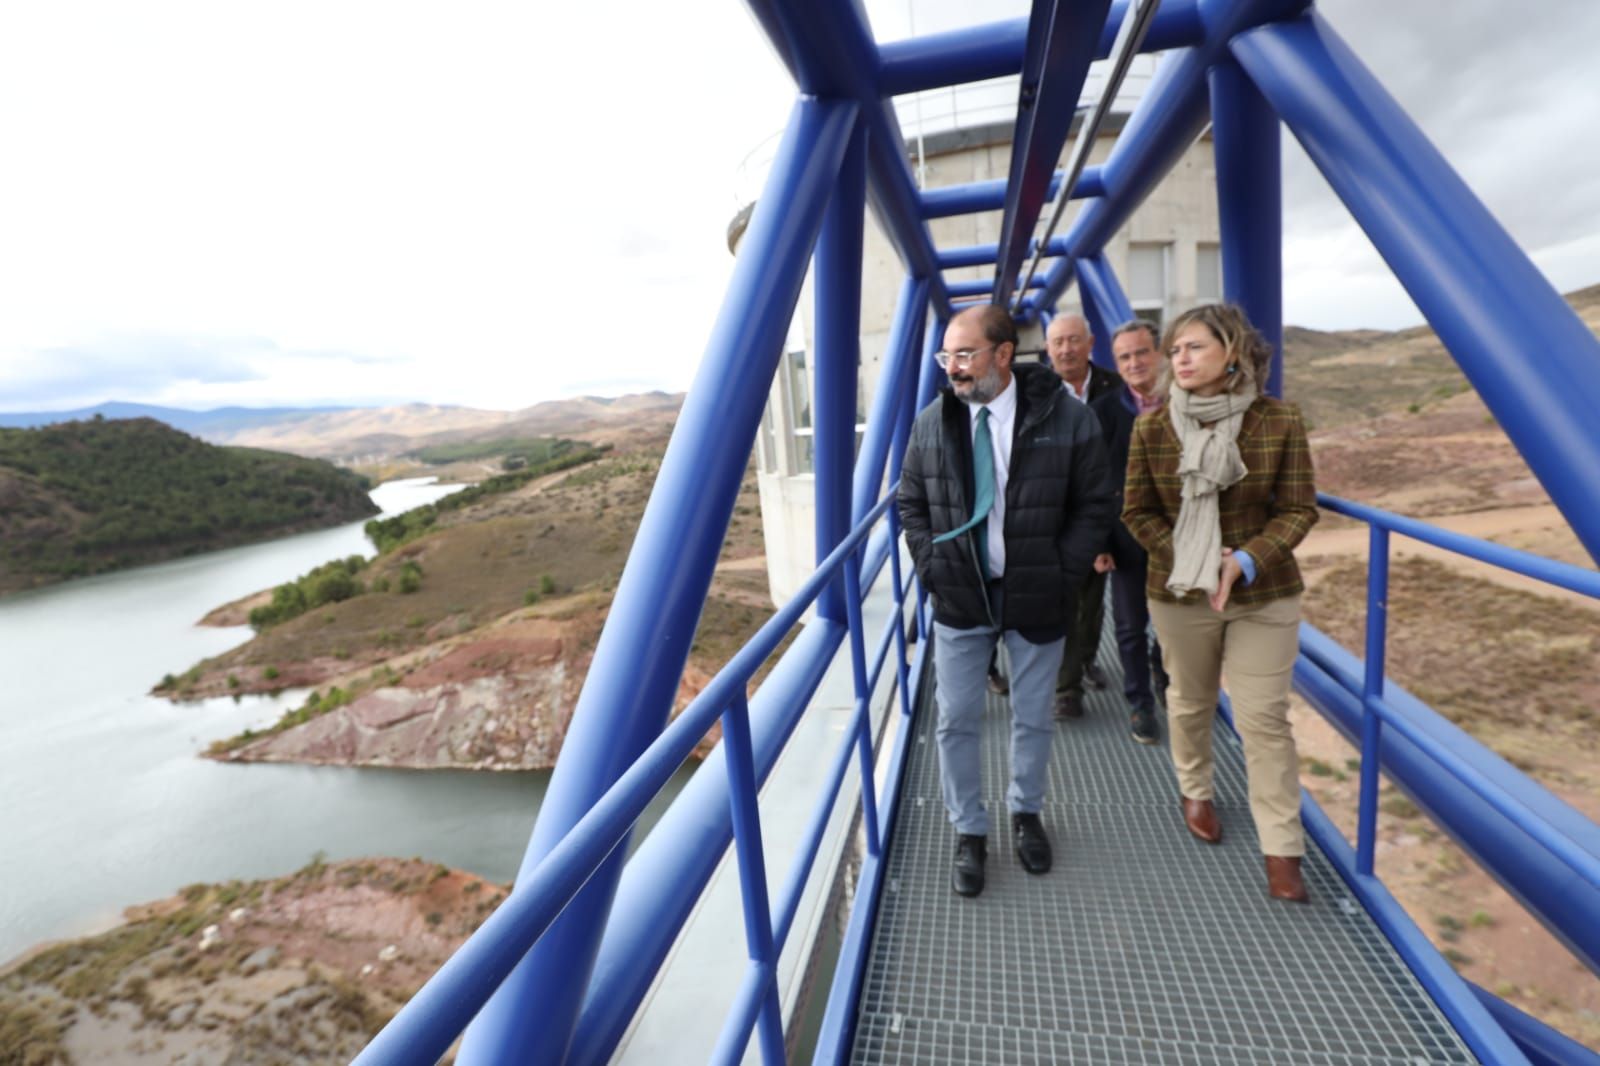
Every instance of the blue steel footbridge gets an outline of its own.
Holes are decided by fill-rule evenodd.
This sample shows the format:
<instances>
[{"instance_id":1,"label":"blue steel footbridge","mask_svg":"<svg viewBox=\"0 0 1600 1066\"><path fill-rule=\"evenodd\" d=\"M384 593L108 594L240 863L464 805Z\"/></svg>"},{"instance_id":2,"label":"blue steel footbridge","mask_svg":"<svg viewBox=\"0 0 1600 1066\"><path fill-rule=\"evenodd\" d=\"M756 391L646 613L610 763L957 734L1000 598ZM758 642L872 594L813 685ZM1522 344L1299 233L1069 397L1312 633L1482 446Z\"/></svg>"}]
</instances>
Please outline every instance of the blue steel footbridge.
<instances>
[{"instance_id":1,"label":"blue steel footbridge","mask_svg":"<svg viewBox=\"0 0 1600 1066\"><path fill-rule=\"evenodd\" d=\"M1600 1063L1600 1056L1461 978L1399 906L1374 869L1379 778L1401 790L1589 970L1600 973L1600 828L1384 676L1389 537L1403 535L1593 597L1600 575L1339 499L1321 505L1370 527L1366 643L1359 656L1303 625L1295 689L1361 752L1358 831L1349 841L1307 794L1309 908L1266 901L1243 799L1241 761L1222 725L1219 801L1230 835L1217 850L1188 843L1164 753L1127 744L1115 695L1096 694L1086 723L1057 739L1046 816L1061 857L1048 878L1023 876L1003 831L992 841L990 888L974 902L948 892L949 843L932 764L926 598L905 565L892 500L913 415L934 397L942 324L963 305L995 301L1037 325L1073 283L1097 338L1134 314L1104 251L1173 163L1209 128L1215 152L1223 288L1279 350L1269 388L1281 393L1282 284L1281 129L1295 137L1381 254L1592 556L1600 555L1600 344L1333 29L1303 0L1035 0L1029 17L880 45L852 0L748 0L798 90L786 132L741 244L734 275L663 462L512 895L365 1049L361 1063L433 1063L456 1045L459 1063L655 1061L1093 1063ZM807 271L814 277L815 573L678 717L668 718ZM893 98L1005 75L1020 76L1008 179L922 192L913 180ZM870 208L905 270L863 436L856 436L864 219ZM1103 162L1088 166L1088 149L1133 55L1159 52L1156 72ZM723 740L625 865L632 824L705 733L720 722ZM1000 209L995 244L937 248L931 217ZM693 926L739 955L713 978L680 946ZM1081 101L1091 62L1110 60L1102 95ZM798 624L798 634L753 695L749 681ZM1004 745L993 736L985 779L998 790ZM993 265L981 284L946 280L946 270ZM1003 733L1007 706L996 698L986 727Z\"/></svg>"}]
</instances>

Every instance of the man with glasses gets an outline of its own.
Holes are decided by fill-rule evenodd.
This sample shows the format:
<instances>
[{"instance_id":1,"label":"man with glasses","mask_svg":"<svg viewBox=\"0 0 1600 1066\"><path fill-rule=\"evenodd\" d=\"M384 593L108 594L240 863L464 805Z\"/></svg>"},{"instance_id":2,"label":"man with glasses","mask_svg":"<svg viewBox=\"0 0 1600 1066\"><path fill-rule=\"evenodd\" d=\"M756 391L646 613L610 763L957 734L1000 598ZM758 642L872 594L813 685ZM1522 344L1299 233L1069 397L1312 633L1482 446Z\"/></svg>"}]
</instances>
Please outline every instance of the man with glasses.
<instances>
[{"instance_id":1,"label":"man with glasses","mask_svg":"<svg viewBox=\"0 0 1600 1066\"><path fill-rule=\"evenodd\" d=\"M1099 425L1087 408L1066 396L1056 375L1041 365L1014 365L1017 326L1004 308L992 305L965 310L950 320L938 358L950 385L915 421L903 463L898 505L909 551L933 606L941 784L947 812L958 836L952 884L959 895L976 897L984 887L989 817L983 801L980 740L988 661L997 642L1004 641L1011 666L1010 782L1006 798L1016 854L1027 872L1042 875L1052 866L1052 848L1040 818L1053 739L1052 696L1066 631L1075 614L1075 597L1115 516Z\"/></svg>"}]
</instances>

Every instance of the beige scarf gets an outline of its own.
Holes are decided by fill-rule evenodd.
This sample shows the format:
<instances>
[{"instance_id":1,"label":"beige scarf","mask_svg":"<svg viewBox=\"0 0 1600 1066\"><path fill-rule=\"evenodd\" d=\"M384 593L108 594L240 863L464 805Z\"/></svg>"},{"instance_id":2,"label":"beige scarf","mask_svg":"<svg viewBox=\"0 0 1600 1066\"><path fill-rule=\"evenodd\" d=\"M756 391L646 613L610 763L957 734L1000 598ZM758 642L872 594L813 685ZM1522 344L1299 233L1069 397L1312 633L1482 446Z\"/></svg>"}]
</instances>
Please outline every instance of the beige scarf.
<instances>
[{"instance_id":1,"label":"beige scarf","mask_svg":"<svg viewBox=\"0 0 1600 1066\"><path fill-rule=\"evenodd\" d=\"M1256 399L1257 392L1220 394L1212 397L1197 397L1173 384L1167 405L1182 448L1178 473L1182 479L1181 502L1173 533L1174 563L1166 588L1180 596L1197 589L1211 595L1218 588L1222 544L1218 493L1242 480L1247 472L1236 443L1244 413Z\"/></svg>"}]
</instances>

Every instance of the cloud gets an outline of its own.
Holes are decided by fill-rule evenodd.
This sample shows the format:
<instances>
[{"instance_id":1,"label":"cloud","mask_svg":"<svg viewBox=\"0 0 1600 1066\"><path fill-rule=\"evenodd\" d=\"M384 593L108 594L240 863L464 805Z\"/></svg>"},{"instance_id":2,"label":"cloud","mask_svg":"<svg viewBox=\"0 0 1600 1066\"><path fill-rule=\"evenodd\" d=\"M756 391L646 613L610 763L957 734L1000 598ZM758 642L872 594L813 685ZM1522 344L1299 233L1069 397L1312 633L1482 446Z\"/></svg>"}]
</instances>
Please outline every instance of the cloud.
<instances>
[{"instance_id":1,"label":"cloud","mask_svg":"<svg viewBox=\"0 0 1600 1066\"><path fill-rule=\"evenodd\" d=\"M1447 14L1397 12L1391 0L1322 0L1317 7L1500 223L1536 262L1561 264L1560 276L1548 274L1556 285L1569 288L1600 281L1600 269L1591 265L1587 277L1560 248L1600 232L1600 175L1590 132L1600 98L1583 49L1557 47L1555 41L1600 41L1600 6L1580 0L1554 0L1509 11L1497 0L1456 0ZM1303 151L1286 132L1284 157L1285 251L1285 311L1289 320L1325 328L1410 326L1422 318Z\"/></svg>"},{"instance_id":2,"label":"cloud","mask_svg":"<svg viewBox=\"0 0 1600 1066\"><path fill-rule=\"evenodd\" d=\"M680 389L692 379L732 267L725 242L744 159L786 124L795 90L752 18L734 7L695 19L692 34L671 4L533 6L488 0L448 17L425 5L284 0L268 9L191 0L153 0L136 8L100 0L20 6L0 47L0 142L19 163L0 172L0 289L8 298L0 329L7 406L67 406L108 397L203 404L399 398L514 409L608 379ZM1600 40L1600 3L1546 0L1507 15L1495 0L1467 0L1425 12L1384 0L1318 0L1321 9L1518 239L1540 257L1581 278L1582 258L1569 247L1600 228L1600 171L1587 129L1597 109L1586 50L1551 43ZM1341 206L1297 148L1285 148L1288 317L1322 327L1416 321ZM869 1L881 40L1027 14L1027 0L986 3ZM1329 276L1331 254L1351 281Z\"/></svg>"},{"instance_id":3,"label":"cloud","mask_svg":"<svg viewBox=\"0 0 1600 1066\"><path fill-rule=\"evenodd\" d=\"M66 345L27 352L8 360L6 404L14 410L36 407L67 408L113 399L132 400L156 397L176 381L234 385L261 378L253 357L274 350L270 343L251 339L232 345L210 345L192 338L161 336L119 336L83 344Z\"/></svg>"},{"instance_id":4,"label":"cloud","mask_svg":"<svg viewBox=\"0 0 1600 1066\"><path fill-rule=\"evenodd\" d=\"M181 403L212 395L225 404L230 396L275 392L293 402L305 394L305 383L333 377L346 369L364 374L374 368L395 366L399 361L394 356L332 351L299 351L286 349L270 339L255 337L216 337L129 333L18 353L7 361L5 406L10 410L67 409L113 399L134 402Z\"/></svg>"}]
</instances>

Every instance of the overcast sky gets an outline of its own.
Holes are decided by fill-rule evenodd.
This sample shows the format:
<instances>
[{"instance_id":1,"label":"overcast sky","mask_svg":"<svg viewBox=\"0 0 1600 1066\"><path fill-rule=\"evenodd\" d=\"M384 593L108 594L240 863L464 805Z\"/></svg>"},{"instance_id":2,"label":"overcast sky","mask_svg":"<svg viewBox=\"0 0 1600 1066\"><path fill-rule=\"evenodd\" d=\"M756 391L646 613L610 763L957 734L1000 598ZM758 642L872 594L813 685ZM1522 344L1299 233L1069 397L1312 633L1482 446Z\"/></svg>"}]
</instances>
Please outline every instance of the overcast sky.
<instances>
[{"instance_id":1,"label":"overcast sky","mask_svg":"<svg viewBox=\"0 0 1600 1066\"><path fill-rule=\"evenodd\" d=\"M724 244L745 158L783 125L794 90L742 5L733 0L688 5L350 2L53 2L6 5L0 20L0 260L0 410L63 409L113 399L195 406L424 401L509 409L567 395L685 388L691 379L733 262ZM1600 282L1600 173L1592 136L1600 95L1590 56L1600 40L1600 5L1588 0L1530 0L1511 16L1497 0L1466 0L1427 10L1382 0L1325 0L1322 9L1561 290ZM1318 328L1411 326L1421 319L1296 146L1286 152L1287 319ZM1026 12L1026 3L919 2L916 33ZM880 40L907 35L907 2L868 3Z\"/></svg>"}]
</instances>

